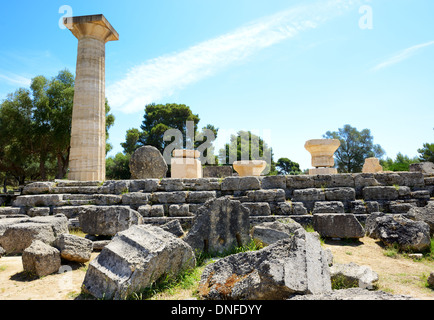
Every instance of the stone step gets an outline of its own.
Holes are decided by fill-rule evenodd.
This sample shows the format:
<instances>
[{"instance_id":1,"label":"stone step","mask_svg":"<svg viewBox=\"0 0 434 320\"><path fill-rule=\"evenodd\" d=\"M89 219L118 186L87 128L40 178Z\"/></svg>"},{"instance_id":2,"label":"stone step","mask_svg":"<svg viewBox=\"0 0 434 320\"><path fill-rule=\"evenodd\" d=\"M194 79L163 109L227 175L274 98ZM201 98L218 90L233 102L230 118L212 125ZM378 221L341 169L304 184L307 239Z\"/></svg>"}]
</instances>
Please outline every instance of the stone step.
<instances>
[{"instance_id":1,"label":"stone step","mask_svg":"<svg viewBox=\"0 0 434 320\"><path fill-rule=\"evenodd\" d=\"M59 204L59 206L78 206L91 205L93 204L92 200L75 200L63 199Z\"/></svg>"},{"instance_id":2,"label":"stone step","mask_svg":"<svg viewBox=\"0 0 434 320\"><path fill-rule=\"evenodd\" d=\"M60 186L53 188L52 193L59 194L95 194L99 193L99 186L69 186L59 187Z\"/></svg>"},{"instance_id":3,"label":"stone step","mask_svg":"<svg viewBox=\"0 0 434 320\"><path fill-rule=\"evenodd\" d=\"M101 186L103 182L101 181L82 181L62 180L55 180L55 182L57 185L57 187L84 187Z\"/></svg>"},{"instance_id":4,"label":"stone step","mask_svg":"<svg viewBox=\"0 0 434 320\"><path fill-rule=\"evenodd\" d=\"M89 194L65 194L63 198L63 200L86 200L90 201L94 199L94 196Z\"/></svg>"}]
</instances>

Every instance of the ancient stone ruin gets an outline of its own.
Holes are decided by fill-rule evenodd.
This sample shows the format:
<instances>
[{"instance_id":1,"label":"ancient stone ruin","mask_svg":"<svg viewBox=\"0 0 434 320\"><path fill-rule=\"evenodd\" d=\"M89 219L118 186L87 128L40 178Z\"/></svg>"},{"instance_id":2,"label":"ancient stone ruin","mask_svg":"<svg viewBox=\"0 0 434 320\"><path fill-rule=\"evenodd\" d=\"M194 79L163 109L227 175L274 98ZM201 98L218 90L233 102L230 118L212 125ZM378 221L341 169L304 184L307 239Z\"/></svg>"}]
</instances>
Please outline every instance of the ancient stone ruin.
<instances>
[{"instance_id":1,"label":"ancient stone ruin","mask_svg":"<svg viewBox=\"0 0 434 320\"><path fill-rule=\"evenodd\" d=\"M105 179L105 166L106 146L105 111L105 46L107 42L119 40L119 35L103 15L91 15L68 18L68 24L71 31L78 40L77 59L75 85L72 120L71 137L71 145L69 165L69 179L84 181Z\"/></svg>"},{"instance_id":2,"label":"ancient stone ruin","mask_svg":"<svg viewBox=\"0 0 434 320\"><path fill-rule=\"evenodd\" d=\"M362 266L336 266L329 270L332 259L319 243L318 236L326 238L360 238L368 235L387 244L393 244L420 252L429 248L429 241L434 229L434 203L430 200L434 193L434 177L431 173L411 172L322 175L275 176L180 179L171 178L109 181L62 181L29 183L9 204L0 208L0 254L22 255L24 268L41 276L56 272L59 259L78 262L89 261L91 251L101 251L97 259L91 262L84 283L86 291L97 297L125 298L135 290L151 284L160 276L180 272L182 268L195 266L195 255L201 252L223 252L231 247L244 245L253 239L259 240L266 247L258 251L232 255L210 265L203 274L199 289L202 299L287 299L296 295L326 297L331 296L330 283L335 273L361 283L359 287L371 288L376 275ZM85 239L68 234L70 228L79 228L88 235ZM307 233L303 227L312 226L317 233ZM151 270L152 277L144 271Z\"/></svg>"}]
</instances>

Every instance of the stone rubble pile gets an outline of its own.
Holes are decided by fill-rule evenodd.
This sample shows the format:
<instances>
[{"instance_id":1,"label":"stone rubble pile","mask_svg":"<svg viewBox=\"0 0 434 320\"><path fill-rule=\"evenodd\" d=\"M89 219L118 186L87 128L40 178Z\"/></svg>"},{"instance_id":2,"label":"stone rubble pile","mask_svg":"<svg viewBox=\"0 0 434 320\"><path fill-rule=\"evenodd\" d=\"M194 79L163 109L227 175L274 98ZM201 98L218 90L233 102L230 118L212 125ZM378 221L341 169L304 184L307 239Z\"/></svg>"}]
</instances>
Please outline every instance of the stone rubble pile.
<instances>
[{"instance_id":1,"label":"stone rubble pile","mask_svg":"<svg viewBox=\"0 0 434 320\"><path fill-rule=\"evenodd\" d=\"M333 265L331 253L321 248L319 238L361 238L366 235L380 240L387 245L398 245L400 249L421 252L428 250L433 232L434 203L431 199L434 191L434 175L430 173L412 172L376 173L299 176L241 177L186 179L152 179L93 182L61 181L31 183L23 191L9 206L0 207L0 255L22 255L24 269L39 276L51 274L59 269L61 260L82 263L89 262L92 252L100 251L98 257L90 262L83 285L86 291L98 298L125 299L133 292L143 289L164 276L173 275L195 266L196 256L202 252L215 253L227 252L235 246L246 246L254 239L266 247L257 251L230 255L206 267L199 286L200 296L205 299L288 299L296 295L321 297L327 299L341 299L331 291L331 282L334 276L343 276L365 290L372 289L376 280L375 273L364 266L350 265ZM86 235L85 239L68 233L71 228L80 228ZM307 233L304 228L307 224L313 226L315 233Z\"/></svg>"}]
</instances>

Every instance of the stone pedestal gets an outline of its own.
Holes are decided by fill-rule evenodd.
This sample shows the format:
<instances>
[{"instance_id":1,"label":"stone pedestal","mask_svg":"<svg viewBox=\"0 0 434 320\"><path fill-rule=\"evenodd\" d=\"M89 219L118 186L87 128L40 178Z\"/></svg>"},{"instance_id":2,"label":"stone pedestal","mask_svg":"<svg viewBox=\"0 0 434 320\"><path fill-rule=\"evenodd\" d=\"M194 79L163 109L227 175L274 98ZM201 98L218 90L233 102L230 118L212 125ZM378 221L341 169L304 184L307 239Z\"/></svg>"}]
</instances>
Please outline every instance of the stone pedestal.
<instances>
[{"instance_id":1,"label":"stone pedestal","mask_svg":"<svg viewBox=\"0 0 434 320\"><path fill-rule=\"evenodd\" d=\"M119 39L118 34L108 22L103 15L76 16L68 20L68 26L73 34L78 40L77 60L71 134L71 147L69 161L69 179L80 181L105 181L106 132L105 127L105 44L109 41L115 41Z\"/></svg>"},{"instance_id":2,"label":"stone pedestal","mask_svg":"<svg viewBox=\"0 0 434 320\"><path fill-rule=\"evenodd\" d=\"M203 178L202 165L200 159L200 152L196 150L185 150L175 149L172 154L171 163L171 178Z\"/></svg>"},{"instance_id":3,"label":"stone pedestal","mask_svg":"<svg viewBox=\"0 0 434 320\"><path fill-rule=\"evenodd\" d=\"M233 166L234 170L238 173L240 177L253 176L259 176L266 167L266 161L262 160L253 160L245 161L247 160L244 160L240 161L234 161Z\"/></svg>"},{"instance_id":4,"label":"stone pedestal","mask_svg":"<svg viewBox=\"0 0 434 320\"><path fill-rule=\"evenodd\" d=\"M312 165L316 169L309 169L309 175L328 174L337 174L337 169L333 168L334 164L334 152L338 149L340 145L340 141L336 139L314 139L306 142L305 149L311 153L312 159Z\"/></svg>"},{"instance_id":5,"label":"stone pedestal","mask_svg":"<svg viewBox=\"0 0 434 320\"><path fill-rule=\"evenodd\" d=\"M372 157L373 158L369 158L365 159L365 162L363 166L362 171L364 173L372 173L383 172L383 169L381 165L380 164L379 159Z\"/></svg>"}]
</instances>

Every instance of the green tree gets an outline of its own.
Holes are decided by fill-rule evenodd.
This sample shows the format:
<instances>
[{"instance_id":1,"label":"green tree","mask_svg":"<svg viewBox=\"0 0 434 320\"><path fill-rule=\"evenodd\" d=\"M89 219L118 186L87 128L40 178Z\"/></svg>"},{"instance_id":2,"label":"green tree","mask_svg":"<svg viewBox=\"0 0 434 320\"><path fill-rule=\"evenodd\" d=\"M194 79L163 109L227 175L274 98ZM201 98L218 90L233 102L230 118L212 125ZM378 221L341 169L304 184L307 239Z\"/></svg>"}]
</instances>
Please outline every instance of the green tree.
<instances>
[{"instance_id":1,"label":"green tree","mask_svg":"<svg viewBox=\"0 0 434 320\"><path fill-rule=\"evenodd\" d=\"M33 105L29 90L21 88L14 93L7 96L0 106L0 169L4 174L5 177L10 176L14 178L18 183L23 184L26 178L30 176L34 177L37 173L34 154L34 131L32 117L32 113Z\"/></svg>"},{"instance_id":2,"label":"green tree","mask_svg":"<svg viewBox=\"0 0 434 320\"><path fill-rule=\"evenodd\" d=\"M353 127L347 124L336 132L327 131L323 137L327 139L338 139L341 144L339 148L335 153L335 163L339 172L344 173L350 173L361 172L362 170L365 159L371 157L376 157L380 159L385 153L381 146L373 143L373 137L369 129L364 129L360 131Z\"/></svg>"},{"instance_id":3,"label":"green tree","mask_svg":"<svg viewBox=\"0 0 434 320\"><path fill-rule=\"evenodd\" d=\"M424 147L417 150L419 154L420 154L419 159L421 162L433 162L434 164L434 143L426 143L422 146Z\"/></svg>"},{"instance_id":4,"label":"green tree","mask_svg":"<svg viewBox=\"0 0 434 320\"><path fill-rule=\"evenodd\" d=\"M124 154L120 152L113 157L108 157L106 160L106 175L107 179L118 180L127 179L131 178L129 167L129 163L131 156L130 154Z\"/></svg>"},{"instance_id":5,"label":"green tree","mask_svg":"<svg viewBox=\"0 0 434 320\"><path fill-rule=\"evenodd\" d=\"M238 131L236 135L231 135L230 142L225 144L224 148L219 150L219 162L222 164L231 164L235 161L246 160L267 160L267 166L264 172L268 175L277 175L276 164L273 159L273 151L262 138L248 131Z\"/></svg>"},{"instance_id":6,"label":"green tree","mask_svg":"<svg viewBox=\"0 0 434 320\"><path fill-rule=\"evenodd\" d=\"M183 104L168 104L164 105L160 104L150 104L145 107L144 119L140 128L141 128L142 132L139 139L139 144L143 146L146 145L150 145L155 147L162 153L167 146L173 142L175 138L170 141L164 141L163 137L165 132L170 129L178 129L182 134L182 141L186 142L188 138L187 133L187 121L191 121L194 122L194 130L193 134L195 135L197 130L197 126L200 120L199 116L193 113L189 107Z\"/></svg>"},{"instance_id":7,"label":"green tree","mask_svg":"<svg viewBox=\"0 0 434 320\"><path fill-rule=\"evenodd\" d=\"M298 163L294 162L287 158L279 158L276 164L276 168L278 169L278 173L282 175L296 175L301 174L301 171Z\"/></svg>"},{"instance_id":8,"label":"green tree","mask_svg":"<svg viewBox=\"0 0 434 320\"><path fill-rule=\"evenodd\" d=\"M140 146L139 144L140 136L141 138L141 133L139 129L134 128L127 130L126 137L126 141L123 143L120 144L122 145L124 154L133 154L136 149Z\"/></svg>"},{"instance_id":9,"label":"green tree","mask_svg":"<svg viewBox=\"0 0 434 320\"><path fill-rule=\"evenodd\" d=\"M109 136L109 129L113 126L115 121L115 117L114 115L110 113L111 109L111 107L109 105L107 98L105 100L105 107L106 119L105 123L106 139L106 154L111 151L113 147L112 146L109 142L108 144Z\"/></svg>"},{"instance_id":10,"label":"green tree","mask_svg":"<svg viewBox=\"0 0 434 320\"><path fill-rule=\"evenodd\" d=\"M380 164L382 165L384 171L409 171L410 164L419 162L418 157L410 158L406 155L401 154L403 153L398 153L395 160L388 158L385 160L380 160Z\"/></svg>"},{"instance_id":11,"label":"green tree","mask_svg":"<svg viewBox=\"0 0 434 320\"><path fill-rule=\"evenodd\" d=\"M21 185L27 179L39 179L44 180L54 177L60 179L66 176L69 161L71 126L74 91L74 76L67 70L61 70L58 75L50 80L43 76L37 76L31 80L30 90L22 88L17 90L14 94L9 94L0 106L0 170L8 177L13 176ZM110 108L106 100L106 133L108 138L108 129L114 124L114 116L110 114Z\"/></svg>"}]
</instances>

